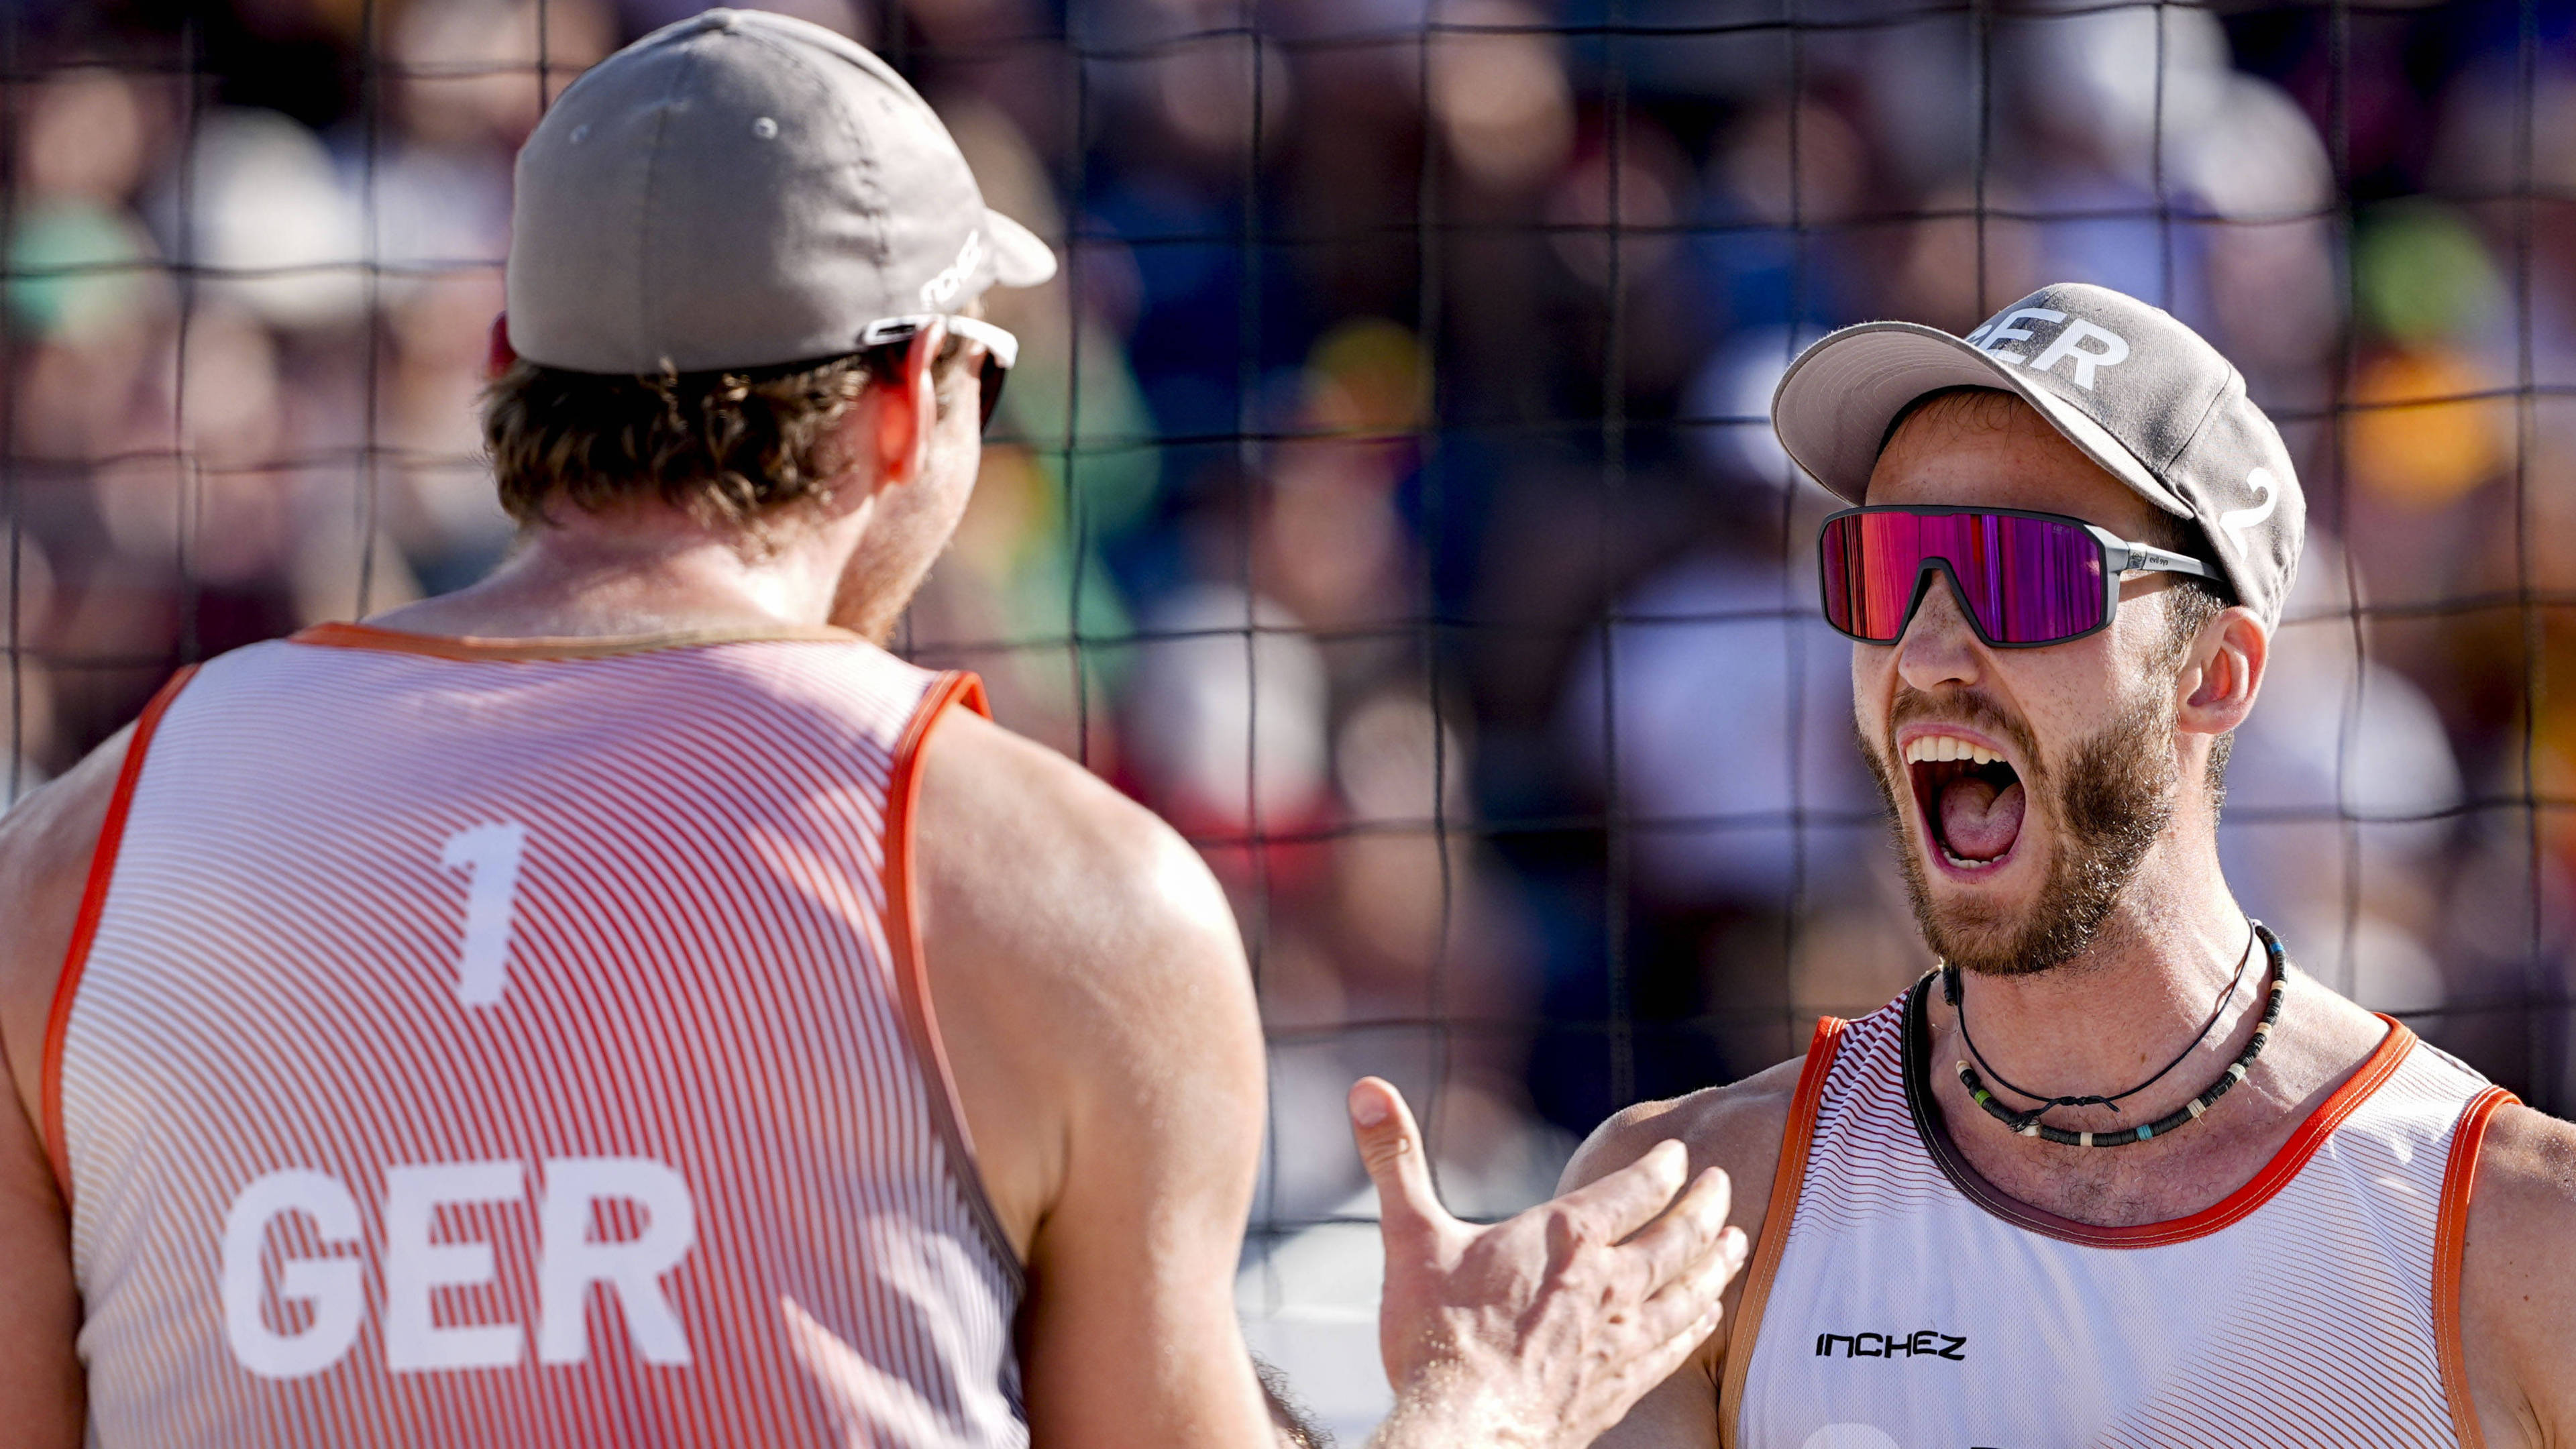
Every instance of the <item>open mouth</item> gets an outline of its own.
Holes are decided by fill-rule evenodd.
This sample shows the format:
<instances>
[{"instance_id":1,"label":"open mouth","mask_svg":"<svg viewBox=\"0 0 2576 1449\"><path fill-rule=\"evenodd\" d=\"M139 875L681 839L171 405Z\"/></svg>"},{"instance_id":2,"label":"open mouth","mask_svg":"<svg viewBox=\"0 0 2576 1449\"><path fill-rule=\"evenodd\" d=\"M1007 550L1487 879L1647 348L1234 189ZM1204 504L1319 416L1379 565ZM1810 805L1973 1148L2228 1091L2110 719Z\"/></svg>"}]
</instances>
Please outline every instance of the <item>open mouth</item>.
<instances>
[{"instance_id":1,"label":"open mouth","mask_svg":"<svg viewBox=\"0 0 2576 1449\"><path fill-rule=\"evenodd\" d=\"M2028 801L2016 769L1988 745L1959 736L1936 732L1916 735L1901 745L1915 800L1922 811L1928 836L1950 866L1961 871L1991 870L2010 856L2020 834Z\"/></svg>"}]
</instances>

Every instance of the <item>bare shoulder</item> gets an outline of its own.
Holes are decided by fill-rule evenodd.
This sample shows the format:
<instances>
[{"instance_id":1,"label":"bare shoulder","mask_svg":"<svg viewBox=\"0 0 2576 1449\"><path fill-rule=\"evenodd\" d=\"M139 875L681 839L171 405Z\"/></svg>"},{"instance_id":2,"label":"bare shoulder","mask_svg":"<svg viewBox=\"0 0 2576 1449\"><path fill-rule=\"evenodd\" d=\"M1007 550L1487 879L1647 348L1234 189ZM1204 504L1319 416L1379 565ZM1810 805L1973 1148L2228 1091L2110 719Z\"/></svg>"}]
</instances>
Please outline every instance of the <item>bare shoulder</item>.
<instances>
[{"instance_id":1,"label":"bare shoulder","mask_svg":"<svg viewBox=\"0 0 2576 1449\"><path fill-rule=\"evenodd\" d=\"M2499 1213L2535 1212L2547 1215L2559 1227L2576 1227L2576 1221L2561 1215L2576 1214L2576 1125L2514 1103L2499 1108L2491 1119L2481 1148L2477 1178L2478 1209L2494 1204Z\"/></svg>"},{"instance_id":2,"label":"bare shoulder","mask_svg":"<svg viewBox=\"0 0 2576 1449\"><path fill-rule=\"evenodd\" d=\"M1086 1175L1125 1172L1141 1187L1159 1171L1176 1198L1189 1194L1169 1178L1210 1172L1228 1179L1218 1198L1249 1193L1263 1110L1262 1036L1242 944L1224 893L1196 851L1164 822L1069 760L962 709L951 709L924 745L915 844L921 950L939 1028L995 1212L1025 1255ZM1163 1160L1188 1149L1196 1161Z\"/></svg>"},{"instance_id":3,"label":"bare shoulder","mask_svg":"<svg viewBox=\"0 0 2576 1449\"><path fill-rule=\"evenodd\" d=\"M2469 1222L2472 1263L2483 1248L2518 1257L2528 1250L2533 1262L2547 1262L2549 1277L2562 1280L2576 1303L2576 1257L2566 1253L2565 1245L2576 1238L2576 1125L2519 1105L2505 1105L2494 1113L2480 1148Z\"/></svg>"},{"instance_id":4,"label":"bare shoulder","mask_svg":"<svg viewBox=\"0 0 2576 1449\"><path fill-rule=\"evenodd\" d=\"M1713 1165L1726 1170L1734 1186L1734 1221L1756 1232L1803 1062L1793 1058L1741 1080L1667 1100L1637 1104L1611 1117L1592 1133L1568 1165L1561 1187L1569 1190L1625 1166L1665 1139L1680 1140L1689 1150L1694 1171Z\"/></svg>"},{"instance_id":5,"label":"bare shoulder","mask_svg":"<svg viewBox=\"0 0 2576 1449\"><path fill-rule=\"evenodd\" d=\"M926 930L964 931L1031 957L1025 969L1088 975L1107 969L1127 984L1160 965L1235 975L1242 964L1239 937L1222 891L1196 852L1164 822L1072 761L964 709L952 709L925 744L916 836ZM1144 951L1147 945L1201 947L1212 953Z\"/></svg>"},{"instance_id":6,"label":"bare shoulder","mask_svg":"<svg viewBox=\"0 0 2576 1449\"><path fill-rule=\"evenodd\" d=\"M1741 1080L1673 1099L1636 1105L1620 1112L1597 1128L1569 1163L1560 1186L1567 1191L1627 1166L1663 1140L1680 1140L1688 1150L1693 1173L1715 1165L1728 1175L1731 1191L1729 1221L1758 1243L1803 1061L1793 1058ZM1728 1290L1727 1307L1731 1316L1744 1283L1740 1277Z\"/></svg>"},{"instance_id":7,"label":"bare shoulder","mask_svg":"<svg viewBox=\"0 0 2576 1449\"><path fill-rule=\"evenodd\" d=\"M0 820L0 920L10 923L0 934L0 1038L16 1088L32 1116L38 1113L43 1038L89 871L131 736L130 728L109 739L64 776L27 795Z\"/></svg>"},{"instance_id":8,"label":"bare shoulder","mask_svg":"<svg viewBox=\"0 0 2576 1449\"><path fill-rule=\"evenodd\" d=\"M2490 1445L2565 1443L2576 1430L2576 1341L2566 1329L2576 1318L2576 1258L2565 1246L2576 1239L2576 1125L2511 1104L2495 1112L2480 1150L2463 1264L2462 1333L2474 1399Z\"/></svg>"}]
</instances>

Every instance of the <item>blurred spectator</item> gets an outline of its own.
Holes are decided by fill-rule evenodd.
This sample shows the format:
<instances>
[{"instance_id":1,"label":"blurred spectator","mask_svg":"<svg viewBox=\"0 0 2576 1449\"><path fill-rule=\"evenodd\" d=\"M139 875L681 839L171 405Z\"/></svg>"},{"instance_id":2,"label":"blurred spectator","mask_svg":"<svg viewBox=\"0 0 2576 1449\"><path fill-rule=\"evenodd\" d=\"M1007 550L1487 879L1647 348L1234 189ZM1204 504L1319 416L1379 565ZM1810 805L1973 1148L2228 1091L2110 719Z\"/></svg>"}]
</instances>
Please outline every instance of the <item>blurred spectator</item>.
<instances>
[{"instance_id":1,"label":"blurred spectator","mask_svg":"<svg viewBox=\"0 0 2576 1449\"><path fill-rule=\"evenodd\" d=\"M1189 835L1210 837L1237 881L1252 875L1254 835L1294 837L1323 819L1328 785L1328 688L1323 657L1285 608L1213 581L1174 594L1145 614L1126 711L1130 766L1146 800Z\"/></svg>"}]
</instances>

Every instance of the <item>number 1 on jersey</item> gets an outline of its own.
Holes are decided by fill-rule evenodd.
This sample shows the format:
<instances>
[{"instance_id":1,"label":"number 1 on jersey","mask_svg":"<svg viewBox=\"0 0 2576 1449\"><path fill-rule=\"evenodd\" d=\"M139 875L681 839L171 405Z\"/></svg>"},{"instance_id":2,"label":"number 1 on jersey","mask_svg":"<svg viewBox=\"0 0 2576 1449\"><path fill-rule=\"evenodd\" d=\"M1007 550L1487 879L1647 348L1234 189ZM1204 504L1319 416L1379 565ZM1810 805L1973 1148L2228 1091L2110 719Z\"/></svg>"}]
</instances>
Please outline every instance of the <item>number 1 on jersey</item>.
<instances>
[{"instance_id":1,"label":"number 1 on jersey","mask_svg":"<svg viewBox=\"0 0 2576 1449\"><path fill-rule=\"evenodd\" d=\"M452 836L444 843L442 864L468 873L469 887L464 938L459 967L458 996L468 1006L497 1004L505 987L517 887L527 834L524 825L499 822L474 826Z\"/></svg>"}]
</instances>

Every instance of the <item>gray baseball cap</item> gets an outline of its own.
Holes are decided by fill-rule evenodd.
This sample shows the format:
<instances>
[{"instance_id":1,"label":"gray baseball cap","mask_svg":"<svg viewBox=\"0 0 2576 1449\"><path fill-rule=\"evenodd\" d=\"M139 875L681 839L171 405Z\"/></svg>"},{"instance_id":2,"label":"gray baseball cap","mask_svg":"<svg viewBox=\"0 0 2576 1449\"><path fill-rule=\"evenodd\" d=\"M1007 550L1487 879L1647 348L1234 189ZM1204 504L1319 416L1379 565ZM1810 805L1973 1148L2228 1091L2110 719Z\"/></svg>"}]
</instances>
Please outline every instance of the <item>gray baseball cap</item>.
<instances>
[{"instance_id":1,"label":"gray baseball cap","mask_svg":"<svg viewBox=\"0 0 2576 1449\"><path fill-rule=\"evenodd\" d=\"M649 34L582 74L548 111L517 157L512 243L507 264L507 336L527 361L571 371L628 375L766 366L851 353L872 321L954 311L990 286L1035 286L1055 273L1054 253L1027 229L987 207L966 162L938 117L908 84L865 48L819 25L770 13L715 9Z\"/></svg>"},{"instance_id":2,"label":"gray baseball cap","mask_svg":"<svg viewBox=\"0 0 2576 1449\"><path fill-rule=\"evenodd\" d=\"M1963 338L1920 324L1875 321L1844 328L1815 343L1792 363L1773 396L1774 430L1792 459L1836 495L1860 504L1890 423L1908 404L1929 392L1959 386L1997 388L2022 397L2082 451L2153 505L2197 523L2237 599L2274 627L2291 586L2304 540L2304 499L2290 459L2273 423L2248 397L2244 378L2212 345L2167 312L2116 291L2084 283L2058 283L2024 297Z\"/></svg>"}]
</instances>

